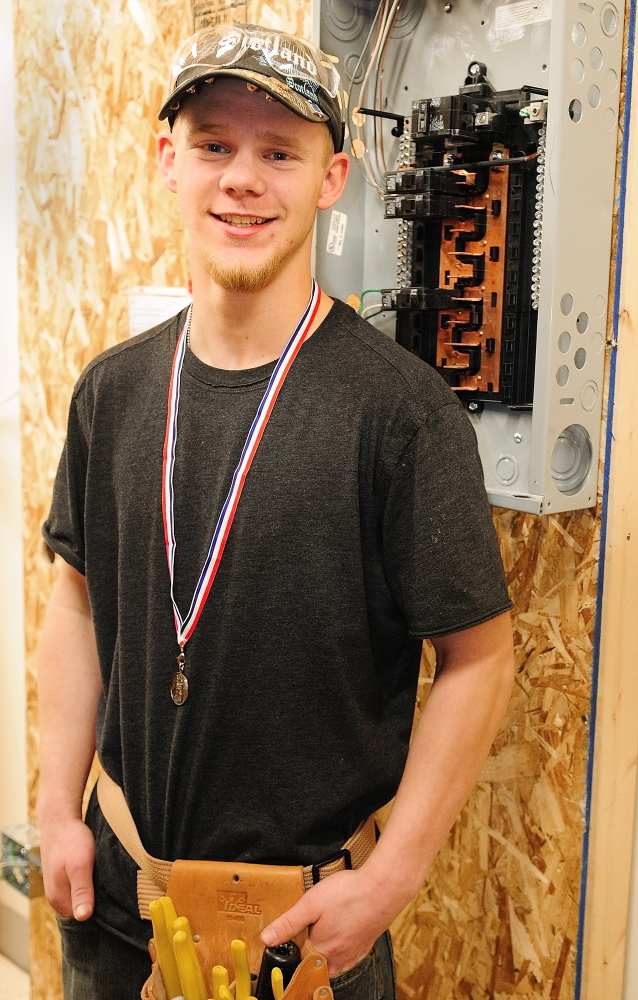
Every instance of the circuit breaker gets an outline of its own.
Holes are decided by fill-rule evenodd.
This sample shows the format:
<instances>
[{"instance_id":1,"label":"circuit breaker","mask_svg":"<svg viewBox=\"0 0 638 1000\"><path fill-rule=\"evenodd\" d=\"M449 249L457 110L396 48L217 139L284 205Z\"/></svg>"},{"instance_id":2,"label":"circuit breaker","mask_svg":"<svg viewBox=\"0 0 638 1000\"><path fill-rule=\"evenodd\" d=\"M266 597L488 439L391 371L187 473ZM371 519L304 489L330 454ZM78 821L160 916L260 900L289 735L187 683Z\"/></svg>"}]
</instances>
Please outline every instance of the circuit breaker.
<instances>
[{"instance_id":1,"label":"circuit breaker","mask_svg":"<svg viewBox=\"0 0 638 1000\"><path fill-rule=\"evenodd\" d=\"M380 36L377 4L330 0L322 5L321 45L339 60L349 96L350 135L355 163L339 212L342 231L348 223L341 258L322 254L323 230L319 226L317 275L343 299L353 291L377 291L379 311L371 321L442 374L473 420L491 503L541 514L592 506L597 496L622 42L622 9L607 1L529 4L526 0L404 0L376 64L376 82L366 92L365 59L360 58L368 39ZM383 183L371 184L365 159L384 161ZM401 125L393 143L387 118Z\"/></svg>"},{"instance_id":2,"label":"circuit breaker","mask_svg":"<svg viewBox=\"0 0 638 1000\"><path fill-rule=\"evenodd\" d=\"M520 408L533 404L533 395L547 111L547 91L527 86L520 90L495 93L486 77L486 65L473 62L457 95L415 100L402 143L402 168L385 174L385 217L401 219L398 242L398 287L381 291L383 308L397 310L396 340L432 365L476 413L487 399Z\"/></svg>"}]
</instances>

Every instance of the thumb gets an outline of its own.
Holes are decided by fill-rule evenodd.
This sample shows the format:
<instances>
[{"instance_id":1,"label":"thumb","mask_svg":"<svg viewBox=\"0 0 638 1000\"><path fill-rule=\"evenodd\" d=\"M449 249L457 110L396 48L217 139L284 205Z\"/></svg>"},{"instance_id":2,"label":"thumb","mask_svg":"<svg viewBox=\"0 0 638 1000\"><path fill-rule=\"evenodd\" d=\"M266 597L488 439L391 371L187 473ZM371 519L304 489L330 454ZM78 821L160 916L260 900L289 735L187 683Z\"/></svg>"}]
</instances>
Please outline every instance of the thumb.
<instances>
[{"instance_id":1,"label":"thumb","mask_svg":"<svg viewBox=\"0 0 638 1000\"><path fill-rule=\"evenodd\" d=\"M310 925L319 919L320 911L313 905L311 893L306 893L298 902L264 929L261 934L261 939L264 944L271 947L291 940L299 934Z\"/></svg>"},{"instance_id":2,"label":"thumb","mask_svg":"<svg viewBox=\"0 0 638 1000\"><path fill-rule=\"evenodd\" d=\"M94 907L94 892L92 876L92 865L75 868L68 873L71 890L71 898L73 915L77 921L87 920L92 914Z\"/></svg>"}]
</instances>

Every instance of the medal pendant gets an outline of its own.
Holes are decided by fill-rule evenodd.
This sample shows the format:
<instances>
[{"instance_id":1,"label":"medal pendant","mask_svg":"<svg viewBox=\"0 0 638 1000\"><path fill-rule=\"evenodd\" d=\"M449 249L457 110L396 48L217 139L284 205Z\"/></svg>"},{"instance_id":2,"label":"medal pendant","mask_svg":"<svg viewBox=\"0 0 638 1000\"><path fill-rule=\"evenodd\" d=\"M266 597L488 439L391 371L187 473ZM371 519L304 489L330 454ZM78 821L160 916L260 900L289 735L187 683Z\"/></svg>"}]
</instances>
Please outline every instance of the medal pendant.
<instances>
[{"instance_id":1,"label":"medal pendant","mask_svg":"<svg viewBox=\"0 0 638 1000\"><path fill-rule=\"evenodd\" d=\"M182 706L187 699L188 695L188 681L186 677L182 672L178 671L172 676L171 683L171 697L176 706Z\"/></svg>"},{"instance_id":2,"label":"medal pendant","mask_svg":"<svg viewBox=\"0 0 638 1000\"><path fill-rule=\"evenodd\" d=\"M177 659L179 670L173 674L171 681L171 697L175 705L180 706L184 704L188 696L188 681L183 671L184 670L185 656L181 651Z\"/></svg>"}]
</instances>

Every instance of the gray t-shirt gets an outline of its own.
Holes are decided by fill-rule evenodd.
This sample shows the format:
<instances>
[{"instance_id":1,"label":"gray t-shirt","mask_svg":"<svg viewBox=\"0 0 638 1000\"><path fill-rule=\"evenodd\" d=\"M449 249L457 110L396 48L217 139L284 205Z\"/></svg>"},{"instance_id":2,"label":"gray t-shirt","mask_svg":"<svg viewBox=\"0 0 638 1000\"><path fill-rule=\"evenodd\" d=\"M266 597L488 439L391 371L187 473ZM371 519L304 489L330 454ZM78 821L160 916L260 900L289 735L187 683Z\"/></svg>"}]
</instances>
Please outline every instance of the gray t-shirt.
<instances>
[{"instance_id":1,"label":"gray t-shirt","mask_svg":"<svg viewBox=\"0 0 638 1000\"><path fill-rule=\"evenodd\" d=\"M123 787L145 847L157 857L314 863L340 847L362 819L394 795L408 751L422 639L459 631L492 618L510 607L471 424L453 394L431 368L385 337L338 301L324 322L303 346L284 384L246 481L217 578L186 653L190 695L184 706L175 707L169 694L178 651L170 597L161 505L162 458L170 368L184 314L99 356L85 369L72 396L67 437L44 535L50 547L86 576L103 681L97 726L97 749L106 771ZM187 609L249 427L274 366L231 372L209 368L187 350L182 374L175 475L176 597L183 614ZM143 947L150 930L136 915L134 864L119 846L93 800L87 820L96 834L96 918L116 932Z\"/></svg>"}]
</instances>

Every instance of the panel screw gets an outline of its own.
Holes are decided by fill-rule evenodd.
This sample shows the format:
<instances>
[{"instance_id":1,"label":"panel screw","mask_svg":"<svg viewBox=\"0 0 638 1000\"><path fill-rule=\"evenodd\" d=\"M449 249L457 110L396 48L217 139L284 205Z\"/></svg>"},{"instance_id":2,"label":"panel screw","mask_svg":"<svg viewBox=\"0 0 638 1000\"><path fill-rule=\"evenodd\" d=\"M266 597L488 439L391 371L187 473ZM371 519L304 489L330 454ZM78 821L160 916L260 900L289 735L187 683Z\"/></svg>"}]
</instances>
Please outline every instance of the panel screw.
<instances>
[{"instance_id":1,"label":"panel screw","mask_svg":"<svg viewBox=\"0 0 638 1000\"><path fill-rule=\"evenodd\" d=\"M448 13L452 11L453 7L452 3L447 0L447 1L444 5L444 10L447 14Z\"/></svg>"},{"instance_id":2,"label":"panel screw","mask_svg":"<svg viewBox=\"0 0 638 1000\"><path fill-rule=\"evenodd\" d=\"M478 410L478 403L476 402L470 402L468 405L468 409L472 412L474 412Z\"/></svg>"},{"instance_id":3,"label":"panel screw","mask_svg":"<svg viewBox=\"0 0 638 1000\"><path fill-rule=\"evenodd\" d=\"M522 439L522 434L519 432L515 432L513 436L515 442L517 443L521 443Z\"/></svg>"},{"instance_id":4,"label":"panel screw","mask_svg":"<svg viewBox=\"0 0 638 1000\"><path fill-rule=\"evenodd\" d=\"M480 67L478 63L472 63L469 68L469 73L474 76L478 75L480 72Z\"/></svg>"}]
</instances>

